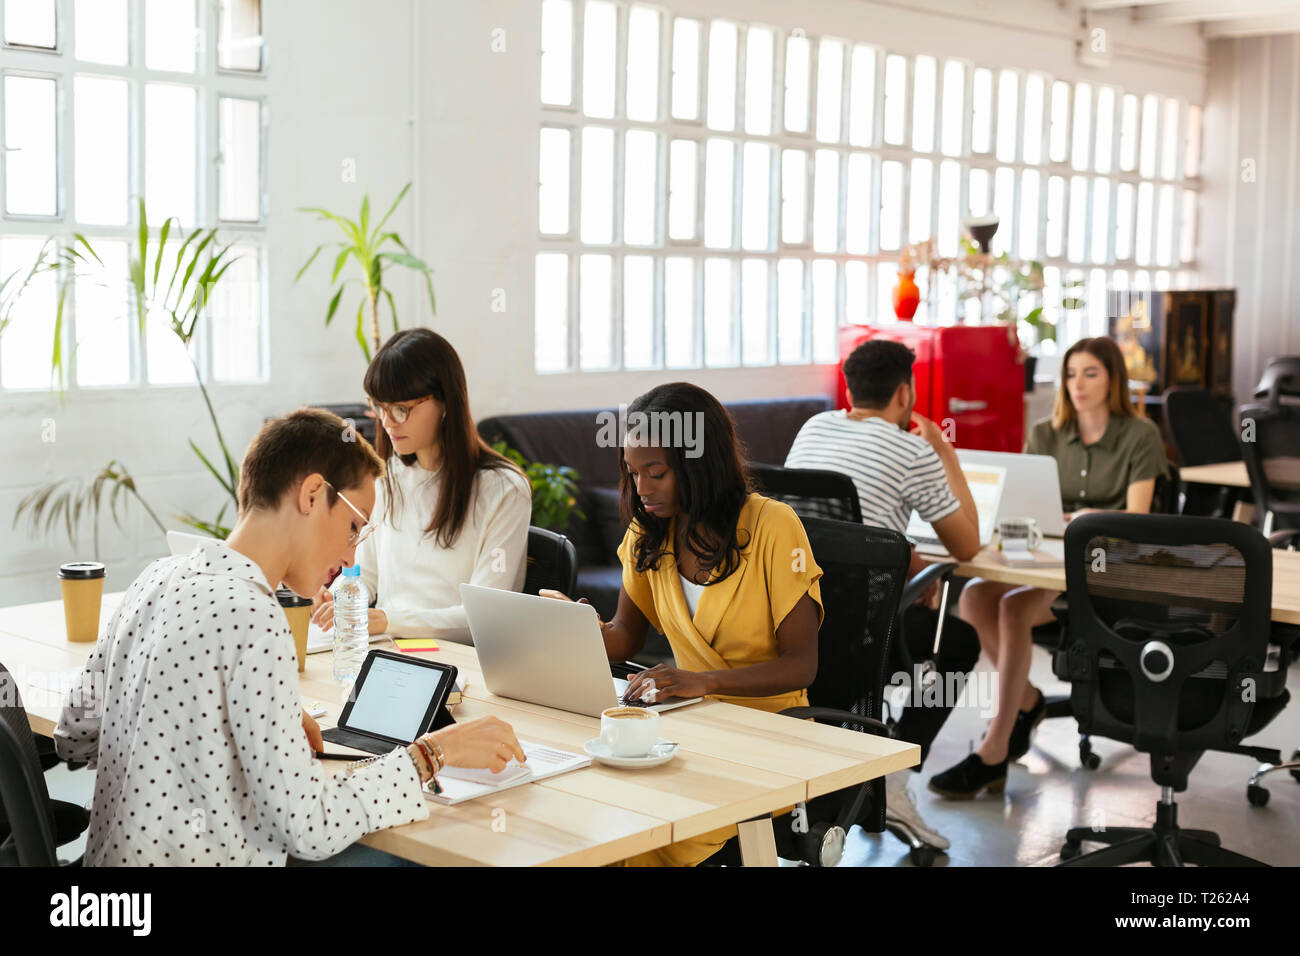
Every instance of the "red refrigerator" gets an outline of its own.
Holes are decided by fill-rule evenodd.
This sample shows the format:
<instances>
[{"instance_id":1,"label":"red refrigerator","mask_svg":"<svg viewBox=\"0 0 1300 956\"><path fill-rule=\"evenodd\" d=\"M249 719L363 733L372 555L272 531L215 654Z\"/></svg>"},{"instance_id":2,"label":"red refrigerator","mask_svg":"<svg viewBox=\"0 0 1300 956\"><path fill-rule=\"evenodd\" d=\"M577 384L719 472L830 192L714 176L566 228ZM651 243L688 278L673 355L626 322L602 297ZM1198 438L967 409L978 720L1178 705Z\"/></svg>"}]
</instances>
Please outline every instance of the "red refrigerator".
<instances>
[{"instance_id":1,"label":"red refrigerator","mask_svg":"<svg viewBox=\"0 0 1300 956\"><path fill-rule=\"evenodd\" d=\"M1003 326L965 326L931 327L904 322L883 326L855 325L840 329L841 362L861 343L874 337L903 343L915 352L916 410L944 428L946 418L953 421L946 431L956 447L1020 453L1024 439L1024 367L1016 362L1017 348ZM839 407L850 408L846 384L840 372Z\"/></svg>"}]
</instances>

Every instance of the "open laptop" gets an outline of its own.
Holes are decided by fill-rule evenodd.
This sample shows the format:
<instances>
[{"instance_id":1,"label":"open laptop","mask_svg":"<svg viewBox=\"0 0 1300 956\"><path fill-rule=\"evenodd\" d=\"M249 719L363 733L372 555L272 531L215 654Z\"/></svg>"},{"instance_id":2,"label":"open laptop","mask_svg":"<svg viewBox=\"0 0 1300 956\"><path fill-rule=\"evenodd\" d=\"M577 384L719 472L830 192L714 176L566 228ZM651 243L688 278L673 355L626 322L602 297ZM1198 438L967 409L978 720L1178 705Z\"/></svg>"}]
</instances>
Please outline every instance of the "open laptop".
<instances>
[{"instance_id":1,"label":"open laptop","mask_svg":"<svg viewBox=\"0 0 1300 956\"><path fill-rule=\"evenodd\" d=\"M957 455L963 466L1001 466L1007 469L1007 478L997 519L1027 517L1034 519L1045 537L1063 537L1066 525L1062 510L1058 464L1053 456L1022 454L958 448Z\"/></svg>"},{"instance_id":2,"label":"open laptop","mask_svg":"<svg viewBox=\"0 0 1300 956\"><path fill-rule=\"evenodd\" d=\"M215 540L210 536L170 530L165 532L170 554L174 556L192 552L201 542Z\"/></svg>"},{"instance_id":3,"label":"open laptop","mask_svg":"<svg viewBox=\"0 0 1300 956\"><path fill-rule=\"evenodd\" d=\"M963 461L961 466L976 507L979 522L980 548L989 545L997 523L1007 477L1007 468L999 464L968 464ZM913 511L904 535L915 543L917 551L928 554L944 555L948 553L931 524L921 519L917 512Z\"/></svg>"},{"instance_id":4,"label":"open laptop","mask_svg":"<svg viewBox=\"0 0 1300 956\"><path fill-rule=\"evenodd\" d=\"M460 592L486 687L496 695L590 716L599 716L605 709L625 703L621 699L628 683L612 676L595 609L588 605L461 583ZM630 706L642 706L660 712L696 703L704 698L667 698L650 705L626 702Z\"/></svg>"}]
</instances>

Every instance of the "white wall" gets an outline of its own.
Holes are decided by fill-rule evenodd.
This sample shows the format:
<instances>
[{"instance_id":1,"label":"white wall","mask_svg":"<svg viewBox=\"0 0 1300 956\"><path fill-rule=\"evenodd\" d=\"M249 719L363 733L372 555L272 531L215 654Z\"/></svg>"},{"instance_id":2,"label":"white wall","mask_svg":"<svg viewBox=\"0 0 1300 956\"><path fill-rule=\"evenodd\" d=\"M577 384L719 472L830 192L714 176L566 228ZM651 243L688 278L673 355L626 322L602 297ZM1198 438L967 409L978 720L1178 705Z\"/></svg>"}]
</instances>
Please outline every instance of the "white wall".
<instances>
[{"instance_id":1,"label":"white wall","mask_svg":"<svg viewBox=\"0 0 1300 956\"><path fill-rule=\"evenodd\" d=\"M536 248L539 3L531 0L276 0L265 4L270 96L268 258L272 353L270 386L214 389L214 396L229 445L238 456L264 417L305 403L359 399L362 363L346 316L327 331L321 325L327 300L322 263L297 287L292 275L328 229L295 210L305 204L355 212L365 189L379 206L414 179L413 196L392 223L434 267L440 314L428 324L453 340L466 363L476 415L618 403L659 382L685 377L728 399L804 394L832 389L834 366L537 376L533 371L532 263ZM123 390L75 397L62 407L52 397L0 397L0 541L0 605L58 597L54 573L60 561L89 554L89 537L75 550L61 537L29 537L7 529L15 505L29 489L56 476L88 474L115 456L128 464L149 501L164 516L187 509L210 517L221 500L219 491L188 450L187 436L211 450L210 428L195 388ZM1200 101L1204 84L1204 45L1191 27L1143 29L1120 11L1091 21L1107 28L1114 64L1102 74L1074 63L1077 14L1051 0L922 0L918 4L846 0L671 0L667 8L699 16L725 16L881 44L892 51L966 57L979 64L1040 69L1067 79L1088 79ZM110 566L110 587L122 588L165 545L138 509L132 509L124 534L106 528L103 553ZM420 290L412 279L394 280L405 325L425 318ZM56 421L57 442L41 443L41 422L49 416ZM491 295L498 288L506 291L506 313L490 311ZM492 30L505 29L506 52L492 53ZM355 159L357 183L342 182L342 163Z\"/></svg>"}]
</instances>

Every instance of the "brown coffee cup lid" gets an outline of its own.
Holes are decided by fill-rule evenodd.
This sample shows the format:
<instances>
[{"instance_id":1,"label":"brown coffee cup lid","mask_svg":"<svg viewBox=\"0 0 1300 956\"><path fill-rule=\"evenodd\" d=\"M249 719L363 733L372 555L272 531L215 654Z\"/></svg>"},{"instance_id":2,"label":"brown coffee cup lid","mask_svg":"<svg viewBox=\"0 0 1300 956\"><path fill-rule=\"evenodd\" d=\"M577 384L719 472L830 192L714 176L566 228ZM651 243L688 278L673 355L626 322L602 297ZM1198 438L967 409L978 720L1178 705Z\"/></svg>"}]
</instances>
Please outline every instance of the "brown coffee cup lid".
<instances>
[{"instance_id":1,"label":"brown coffee cup lid","mask_svg":"<svg viewBox=\"0 0 1300 956\"><path fill-rule=\"evenodd\" d=\"M286 587L283 587L276 590L276 597L282 607L289 608L296 608L309 606L313 603L311 599L302 597L292 590Z\"/></svg>"},{"instance_id":2,"label":"brown coffee cup lid","mask_svg":"<svg viewBox=\"0 0 1300 956\"><path fill-rule=\"evenodd\" d=\"M61 565L58 576L60 579L79 580L100 579L106 577L106 569L104 564L99 562L69 562Z\"/></svg>"}]
</instances>

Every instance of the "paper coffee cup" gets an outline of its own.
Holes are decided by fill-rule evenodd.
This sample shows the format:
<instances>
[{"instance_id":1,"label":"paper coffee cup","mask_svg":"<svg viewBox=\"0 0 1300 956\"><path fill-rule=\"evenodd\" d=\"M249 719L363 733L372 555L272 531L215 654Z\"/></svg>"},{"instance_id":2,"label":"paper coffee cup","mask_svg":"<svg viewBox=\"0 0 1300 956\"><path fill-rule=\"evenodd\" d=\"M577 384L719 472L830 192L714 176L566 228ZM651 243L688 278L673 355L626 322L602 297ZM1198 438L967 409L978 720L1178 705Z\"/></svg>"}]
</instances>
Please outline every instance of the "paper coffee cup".
<instances>
[{"instance_id":1,"label":"paper coffee cup","mask_svg":"<svg viewBox=\"0 0 1300 956\"><path fill-rule=\"evenodd\" d=\"M301 597L288 588L281 588L276 591L276 596L286 616L294 640L299 672L303 672L305 667L309 625L312 609L312 600Z\"/></svg>"},{"instance_id":2,"label":"paper coffee cup","mask_svg":"<svg viewBox=\"0 0 1300 956\"><path fill-rule=\"evenodd\" d=\"M101 604L106 570L104 564L97 562L72 562L61 565L59 572L66 625L67 640L71 642L94 642L98 639Z\"/></svg>"}]
</instances>

